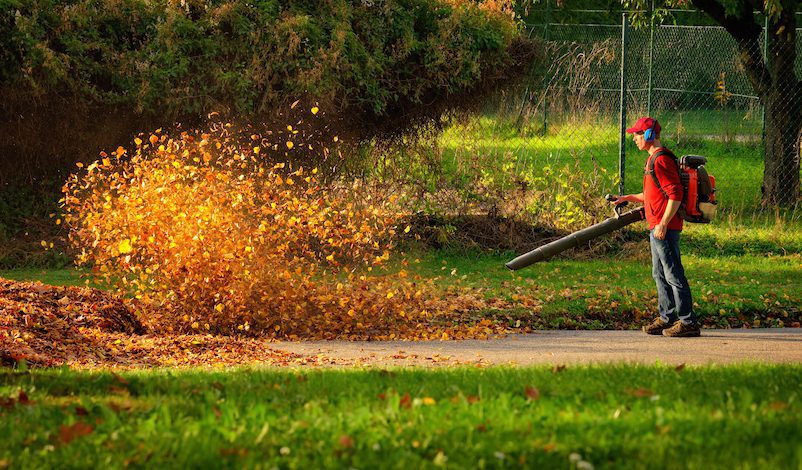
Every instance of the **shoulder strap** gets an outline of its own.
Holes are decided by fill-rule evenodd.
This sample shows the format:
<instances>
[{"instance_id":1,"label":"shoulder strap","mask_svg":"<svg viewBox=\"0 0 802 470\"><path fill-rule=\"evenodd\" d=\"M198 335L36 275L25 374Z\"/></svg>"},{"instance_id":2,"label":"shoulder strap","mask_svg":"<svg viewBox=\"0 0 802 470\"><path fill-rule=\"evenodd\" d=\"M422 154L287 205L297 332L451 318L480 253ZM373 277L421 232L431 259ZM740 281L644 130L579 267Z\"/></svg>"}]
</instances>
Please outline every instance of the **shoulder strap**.
<instances>
[{"instance_id":1,"label":"shoulder strap","mask_svg":"<svg viewBox=\"0 0 802 470\"><path fill-rule=\"evenodd\" d=\"M654 182L657 187L662 193L666 199L668 199L668 195L662 187L656 175L655 168L655 163L656 159L663 155L670 156L677 166L678 171L681 177L681 171L676 156L669 150L664 148L658 151L654 156L649 159L648 168L648 173L652 178Z\"/></svg>"}]
</instances>

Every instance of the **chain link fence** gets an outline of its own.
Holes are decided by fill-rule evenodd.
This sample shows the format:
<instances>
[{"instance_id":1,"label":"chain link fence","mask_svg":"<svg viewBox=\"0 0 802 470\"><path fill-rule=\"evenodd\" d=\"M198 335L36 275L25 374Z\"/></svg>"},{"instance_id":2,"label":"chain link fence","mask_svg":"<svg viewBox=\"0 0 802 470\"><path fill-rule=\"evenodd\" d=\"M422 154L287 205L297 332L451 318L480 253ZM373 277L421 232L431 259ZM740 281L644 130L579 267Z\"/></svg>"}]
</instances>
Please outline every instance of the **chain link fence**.
<instances>
[{"instance_id":1,"label":"chain link fence","mask_svg":"<svg viewBox=\"0 0 802 470\"><path fill-rule=\"evenodd\" d=\"M800 121L802 93L795 78L777 86L773 104L760 99L741 60L744 51L722 27L664 25L635 29L623 22L618 24L529 24L529 35L543 40L548 55L544 66L538 68L524 86L501 94L498 101L481 116L447 131L441 141L442 151L458 173L478 164L480 178L506 178L506 190L526 187L552 193L556 187L541 184L550 175L582 174L582 185L601 195L605 192L641 192L645 154L639 151L624 130L642 115L657 117L663 128L661 140L679 156L692 154L708 157L708 171L717 177L717 197L723 210L757 209L764 200L764 184L777 185L770 189L799 200ZM762 40L756 53L763 57L773 54ZM797 52L802 58L802 30L797 31ZM802 76L802 59L796 60L796 76ZM562 211L566 222L571 216L570 207ZM567 193L561 196L563 202L573 195Z\"/></svg>"}]
</instances>

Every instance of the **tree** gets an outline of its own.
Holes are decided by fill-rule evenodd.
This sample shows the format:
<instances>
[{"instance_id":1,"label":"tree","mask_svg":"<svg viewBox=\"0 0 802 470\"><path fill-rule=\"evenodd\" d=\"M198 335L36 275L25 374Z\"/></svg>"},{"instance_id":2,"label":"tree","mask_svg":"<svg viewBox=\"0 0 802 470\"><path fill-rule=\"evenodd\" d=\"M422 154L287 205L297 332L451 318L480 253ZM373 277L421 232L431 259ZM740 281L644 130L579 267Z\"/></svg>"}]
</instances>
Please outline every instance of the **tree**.
<instances>
[{"instance_id":1,"label":"tree","mask_svg":"<svg viewBox=\"0 0 802 470\"><path fill-rule=\"evenodd\" d=\"M707 15L723 27L736 40L741 62L752 86L764 107L766 115L766 128L763 184L763 206L788 206L797 203L800 197L800 158L802 138L802 84L795 70L797 60L796 37L796 13L800 0L665 0L664 7L684 6L689 1L691 5ZM641 13L651 6L649 0L622 0L623 6ZM761 36L763 30L762 19L755 14L756 9L768 16L767 45L767 54L764 60Z\"/></svg>"}]
</instances>

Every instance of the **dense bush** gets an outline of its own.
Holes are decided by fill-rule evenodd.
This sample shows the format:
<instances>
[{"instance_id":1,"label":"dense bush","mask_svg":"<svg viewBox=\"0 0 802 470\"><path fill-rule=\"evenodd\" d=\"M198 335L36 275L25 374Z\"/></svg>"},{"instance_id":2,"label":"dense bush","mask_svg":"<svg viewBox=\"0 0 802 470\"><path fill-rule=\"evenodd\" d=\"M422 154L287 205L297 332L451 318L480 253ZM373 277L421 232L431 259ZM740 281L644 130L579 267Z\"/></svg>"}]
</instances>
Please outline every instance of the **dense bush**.
<instances>
[{"instance_id":1,"label":"dense bush","mask_svg":"<svg viewBox=\"0 0 802 470\"><path fill-rule=\"evenodd\" d=\"M389 256L393 236L400 214L396 196L385 197L358 182L321 184L316 170L266 163L261 148L308 146L297 134L255 134L247 147L232 137L227 126L218 126L205 133L193 132L170 137L159 132L136 139L136 149L120 149L89 165L66 183L64 201L71 241L80 253L77 263L90 266L101 279L157 308L152 311L173 331L245 332L290 337L360 337L404 330L424 315L422 287L411 280L404 271L393 275L377 273Z\"/></svg>"},{"instance_id":2,"label":"dense bush","mask_svg":"<svg viewBox=\"0 0 802 470\"><path fill-rule=\"evenodd\" d=\"M239 0L1 0L0 34L4 47L0 57L0 79L24 95L41 96L56 90L87 102L133 106L140 112L161 115L197 115L224 107L246 113L263 112L283 101L305 95L328 101L329 110L351 108L382 115L395 105L419 101L431 93L447 95L474 86L488 72L495 73L510 63L509 47L519 31L511 15L497 2L430 0L337 1L261 0L251 2Z\"/></svg>"}]
</instances>

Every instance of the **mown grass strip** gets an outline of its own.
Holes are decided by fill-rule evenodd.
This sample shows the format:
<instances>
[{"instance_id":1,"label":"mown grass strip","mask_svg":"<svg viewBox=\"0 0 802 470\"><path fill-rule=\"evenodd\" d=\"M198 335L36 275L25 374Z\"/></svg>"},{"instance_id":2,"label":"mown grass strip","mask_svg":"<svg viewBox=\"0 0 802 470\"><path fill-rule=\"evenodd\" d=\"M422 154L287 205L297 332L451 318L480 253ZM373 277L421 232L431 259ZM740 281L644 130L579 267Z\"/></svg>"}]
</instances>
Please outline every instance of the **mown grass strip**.
<instances>
[{"instance_id":1,"label":"mown grass strip","mask_svg":"<svg viewBox=\"0 0 802 470\"><path fill-rule=\"evenodd\" d=\"M260 468L410 468L542 467L569 468L584 460L596 468L797 468L802 462L800 403L802 368L798 365L742 365L718 367L657 366L618 366L411 370L307 370L238 369L222 372L195 370L178 372L163 370L122 373L76 371L64 369L23 372L0 370L0 433L0 461L15 468L126 466L219 468L237 466Z\"/></svg>"}]
</instances>

